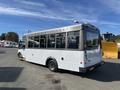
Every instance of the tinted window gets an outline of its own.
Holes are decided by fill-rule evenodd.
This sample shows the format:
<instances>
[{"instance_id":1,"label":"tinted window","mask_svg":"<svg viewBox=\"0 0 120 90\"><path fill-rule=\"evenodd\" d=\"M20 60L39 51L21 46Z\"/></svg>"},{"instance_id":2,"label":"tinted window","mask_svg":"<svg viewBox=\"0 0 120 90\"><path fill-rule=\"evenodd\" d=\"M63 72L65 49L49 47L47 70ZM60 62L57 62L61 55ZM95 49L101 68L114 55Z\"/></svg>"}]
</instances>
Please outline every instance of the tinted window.
<instances>
[{"instance_id":1,"label":"tinted window","mask_svg":"<svg viewBox=\"0 0 120 90\"><path fill-rule=\"evenodd\" d=\"M39 36L35 36L34 39L34 48L39 48Z\"/></svg>"},{"instance_id":2,"label":"tinted window","mask_svg":"<svg viewBox=\"0 0 120 90\"><path fill-rule=\"evenodd\" d=\"M56 48L65 48L65 35L67 34L63 33L58 33L60 34L56 34Z\"/></svg>"},{"instance_id":3,"label":"tinted window","mask_svg":"<svg viewBox=\"0 0 120 90\"><path fill-rule=\"evenodd\" d=\"M29 37L28 40L28 48L33 48L34 46L34 37Z\"/></svg>"},{"instance_id":4,"label":"tinted window","mask_svg":"<svg viewBox=\"0 0 120 90\"><path fill-rule=\"evenodd\" d=\"M23 41L19 41L19 49L23 48L24 46L25 48L25 42Z\"/></svg>"},{"instance_id":5,"label":"tinted window","mask_svg":"<svg viewBox=\"0 0 120 90\"><path fill-rule=\"evenodd\" d=\"M99 44L99 34L92 32L86 32L86 48L89 49L97 48Z\"/></svg>"},{"instance_id":6,"label":"tinted window","mask_svg":"<svg viewBox=\"0 0 120 90\"><path fill-rule=\"evenodd\" d=\"M46 35L41 35L40 38L40 48L46 48Z\"/></svg>"},{"instance_id":7,"label":"tinted window","mask_svg":"<svg viewBox=\"0 0 120 90\"><path fill-rule=\"evenodd\" d=\"M67 34L68 42L67 40L68 44L67 42L67 48L74 49L78 49L79 47L79 33L81 32L77 31L72 31L74 32L68 32Z\"/></svg>"},{"instance_id":8,"label":"tinted window","mask_svg":"<svg viewBox=\"0 0 120 90\"><path fill-rule=\"evenodd\" d=\"M55 34L50 34L52 35L48 35L48 39L47 46L49 48L55 48Z\"/></svg>"}]
</instances>

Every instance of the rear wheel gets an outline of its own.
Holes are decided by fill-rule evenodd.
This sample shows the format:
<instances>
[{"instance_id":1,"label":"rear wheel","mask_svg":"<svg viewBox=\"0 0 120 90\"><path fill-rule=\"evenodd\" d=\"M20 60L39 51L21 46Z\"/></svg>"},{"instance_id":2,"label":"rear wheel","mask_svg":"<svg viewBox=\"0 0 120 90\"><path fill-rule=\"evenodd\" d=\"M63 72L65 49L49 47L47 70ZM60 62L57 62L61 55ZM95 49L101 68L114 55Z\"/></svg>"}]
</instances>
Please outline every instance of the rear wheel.
<instances>
[{"instance_id":1,"label":"rear wheel","mask_svg":"<svg viewBox=\"0 0 120 90\"><path fill-rule=\"evenodd\" d=\"M50 71L56 72L58 69L58 65L56 61L54 60L50 60L48 63L48 67Z\"/></svg>"}]
</instances>

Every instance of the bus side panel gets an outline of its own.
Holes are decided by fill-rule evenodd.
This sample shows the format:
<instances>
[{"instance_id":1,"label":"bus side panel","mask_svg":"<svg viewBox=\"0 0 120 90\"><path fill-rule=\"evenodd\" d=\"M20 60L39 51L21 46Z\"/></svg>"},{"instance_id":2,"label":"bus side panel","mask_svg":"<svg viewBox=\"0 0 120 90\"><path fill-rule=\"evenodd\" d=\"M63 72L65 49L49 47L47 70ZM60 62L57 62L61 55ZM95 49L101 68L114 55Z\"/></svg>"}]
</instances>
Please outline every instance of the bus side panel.
<instances>
[{"instance_id":1,"label":"bus side panel","mask_svg":"<svg viewBox=\"0 0 120 90\"><path fill-rule=\"evenodd\" d=\"M43 49L24 49L26 50L21 50L23 55L26 59L26 61L27 61L39 64L45 65L46 63L47 58L51 57L55 59L56 59L56 60L58 64L58 68L63 69L74 71L80 72L79 71L79 67L84 67L84 63L80 64L80 62L84 62L84 51L79 51L63 50L51 50L45 49L47 50Z\"/></svg>"},{"instance_id":2,"label":"bus side panel","mask_svg":"<svg viewBox=\"0 0 120 90\"><path fill-rule=\"evenodd\" d=\"M63 69L72 70L70 71L75 71L79 72L79 67L84 67L84 63L81 64L79 63L84 61L84 52L82 51L64 51L60 53L60 57L59 54L59 52L57 52L58 56L56 58L58 57L57 61L58 59L59 61L58 60L59 64L59 68ZM62 60L62 56L64 59L65 60Z\"/></svg>"}]
</instances>

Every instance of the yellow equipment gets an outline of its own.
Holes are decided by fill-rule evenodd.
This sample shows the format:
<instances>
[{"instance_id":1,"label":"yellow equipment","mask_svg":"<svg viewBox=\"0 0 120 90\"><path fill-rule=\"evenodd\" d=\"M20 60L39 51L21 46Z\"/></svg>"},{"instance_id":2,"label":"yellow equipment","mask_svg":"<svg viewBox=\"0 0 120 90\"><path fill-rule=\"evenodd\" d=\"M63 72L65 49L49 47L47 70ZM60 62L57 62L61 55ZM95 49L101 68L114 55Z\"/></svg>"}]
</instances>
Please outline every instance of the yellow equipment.
<instances>
[{"instance_id":1,"label":"yellow equipment","mask_svg":"<svg viewBox=\"0 0 120 90\"><path fill-rule=\"evenodd\" d=\"M117 43L114 42L102 41L102 46L103 58L106 59L118 59L118 48Z\"/></svg>"}]
</instances>

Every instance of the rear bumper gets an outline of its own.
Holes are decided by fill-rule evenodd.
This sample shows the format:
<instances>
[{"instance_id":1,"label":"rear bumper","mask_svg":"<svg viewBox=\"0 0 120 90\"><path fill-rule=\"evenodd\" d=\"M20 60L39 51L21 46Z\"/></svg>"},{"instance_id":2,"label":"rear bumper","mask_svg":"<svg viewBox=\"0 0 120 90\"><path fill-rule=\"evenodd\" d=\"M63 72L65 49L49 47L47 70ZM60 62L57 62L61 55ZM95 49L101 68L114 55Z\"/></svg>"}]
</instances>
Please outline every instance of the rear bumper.
<instances>
[{"instance_id":1,"label":"rear bumper","mask_svg":"<svg viewBox=\"0 0 120 90\"><path fill-rule=\"evenodd\" d=\"M84 68L79 67L79 72L85 73L85 72L94 70L94 69L99 67L103 65L104 64L103 60L102 62L96 64L88 67Z\"/></svg>"}]
</instances>

